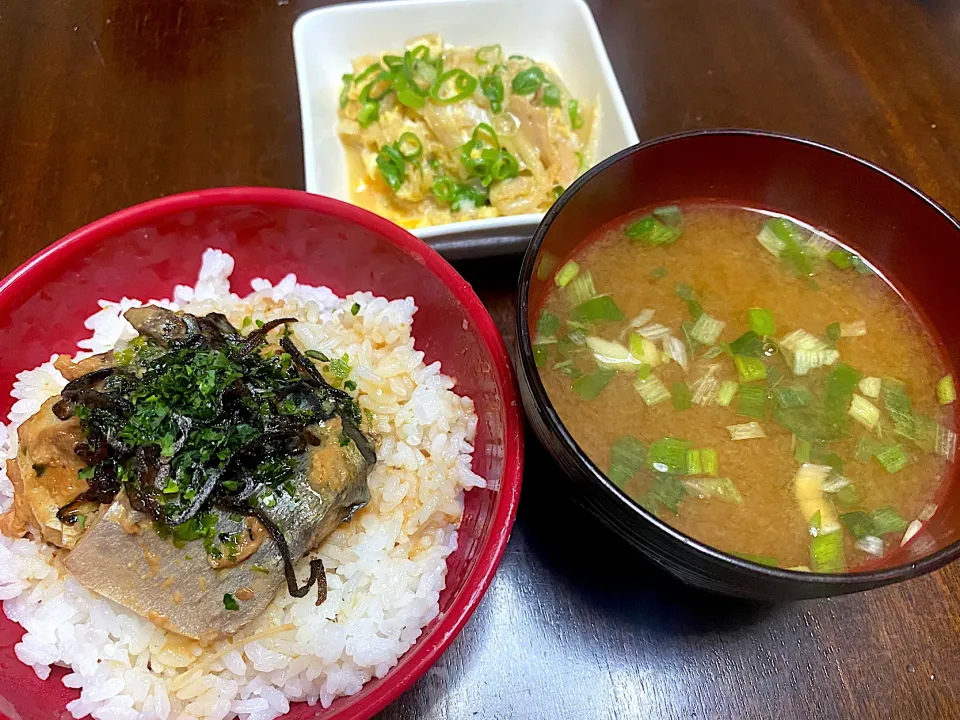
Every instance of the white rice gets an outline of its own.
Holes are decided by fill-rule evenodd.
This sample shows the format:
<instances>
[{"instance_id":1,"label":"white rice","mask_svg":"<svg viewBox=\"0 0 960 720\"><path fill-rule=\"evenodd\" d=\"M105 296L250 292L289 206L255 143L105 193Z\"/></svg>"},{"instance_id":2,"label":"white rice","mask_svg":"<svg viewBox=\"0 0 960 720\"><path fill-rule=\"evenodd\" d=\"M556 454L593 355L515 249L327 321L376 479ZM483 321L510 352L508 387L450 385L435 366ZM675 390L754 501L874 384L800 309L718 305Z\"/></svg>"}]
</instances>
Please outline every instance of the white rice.
<instances>
[{"instance_id":1,"label":"white rice","mask_svg":"<svg viewBox=\"0 0 960 720\"><path fill-rule=\"evenodd\" d=\"M69 576L51 547L27 539L13 540L0 536L0 594L6 615L27 630L15 649L18 658L46 680L53 664L73 669L62 681L82 694L66 708L77 719L88 715L101 720L148 718L269 720L285 714L294 700L327 706L338 696L356 693L370 678L383 676L416 641L425 625L437 616L439 592L444 588L447 556L456 548L463 490L485 484L470 468L477 420L471 399L453 393L454 380L440 372L439 362L426 366L410 335L416 307L412 298L391 301L359 291L341 300L327 288L302 285L290 274L275 286L260 278L251 282L254 292L243 299L230 291L229 279L234 263L230 255L212 249L205 252L196 287L175 287L174 298L157 303L199 314L218 309L239 326L245 317L263 320L292 315L302 320L291 328L300 344L336 358L348 353L361 408L372 412L379 461L370 473L371 502L326 540L319 552L327 572L328 598L319 608L311 596L296 600L282 589L264 614L231 639L217 644L187 666L164 644L170 634L121 606L92 593ZM19 374L13 390L14 403L7 426L0 424L0 458L16 456L16 428L65 384L52 362ZM85 322L93 337L78 344L88 355L121 346L136 334L121 313L141 302L125 298L118 302L100 301L101 310ZM12 487L0 462L0 510L10 507ZM361 306L357 316L350 312L355 302Z\"/></svg>"}]
</instances>

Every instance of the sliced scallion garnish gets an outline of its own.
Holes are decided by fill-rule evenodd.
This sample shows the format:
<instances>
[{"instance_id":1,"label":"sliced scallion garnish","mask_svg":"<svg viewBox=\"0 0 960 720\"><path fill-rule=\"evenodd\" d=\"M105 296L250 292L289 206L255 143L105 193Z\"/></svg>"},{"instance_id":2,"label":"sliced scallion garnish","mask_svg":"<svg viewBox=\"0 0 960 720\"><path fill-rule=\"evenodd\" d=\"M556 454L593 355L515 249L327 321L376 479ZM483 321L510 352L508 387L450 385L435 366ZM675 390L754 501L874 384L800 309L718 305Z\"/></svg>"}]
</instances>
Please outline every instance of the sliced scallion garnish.
<instances>
[{"instance_id":1,"label":"sliced scallion garnish","mask_svg":"<svg viewBox=\"0 0 960 720\"><path fill-rule=\"evenodd\" d=\"M541 312L536 326L537 338L539 342L546 342L550 340L555 340L560 327L560 319L554 314L545 310Z\"/></svg>"},{"instance_id":2,"label":"sliced scallion garnish","mask_svg":"<svg viewBox=\"0 0 960 720\"><path fill-rule=\"evenodd\" d=\"M547 365L549 357L549 344L545 343L533 344L533 352L535 364L538 368L543 368Z\"/></svg>"},{"instance_id":3,"label":"sliced scallion garnish","mask_svg":"<svg viewBox=\"0 0 960 720\"><path fill-rule=\"evenodd\" d=\"M943 405L952 404L956 399L956 390L954 381L952 375L948 374L939 380L937 384L937 392L938 402Z\"/></svg>"},{"instance_id":4,"label":"sliced scallion garnish","mask_svg":"<svg viewBox=\"0 0 960 720\"><path fill-rule=\"evenodd\" d=\"M870 516L866 513L862 511L850 511L852 512L842 513L839 516L840 521L845 529L855 537L859 539L863 537L877 534L874 528L874 524Z\"/></svg>"},{"instance_id":5,"label":"sliced scallion garnish","mask_svg":"<svg viewBox=\"0 0 960 720\"><path fill-rule=\"evenodd\" d=\"M859 337L867 335L867 328L866 321L861 320L839 324L840 333L840 337Z\"/></svg>"},{"instance_id":6,"label":"sliced scallion garnish","mask_svg":"<svg viewBox=\"0 0 960 720\"><path fill-rule=\"evenodd\" d=\"M639 374L633 386L640 396L645 405L649 407L663 402L671 398L670 392L663 383L657 376L649 373L642 377Z\"/></svg>"},{"instance_id":7,"label":"sliced scallion garnish","mask_svg":"<svg viewBox=\"0 0 960 720\"><path fill-rule=\"evenodd\" d=\"M450 104L464 99L472 95L478 85L478 80L463 69L456 68L447 71L438 77L436 82L430 90L430 97L439 104ZM452 83L453 89L448 91L448 85Z\"/></svg>"},{"instance_id":8,"label":"sliced scallion garnish","mask_svg":"<svg viewBox=\"0 0 960 720\"><path fill-rule=\"evenodd\" d=\"M797 472L794 478L794 492L802 517L807 518L816 518L816 530L828 531L840 528L832 505L824 495L823 487L832 470L829 466L804 463Z\"/></svg>"},{"instance_id":9,"label":"sliced scallion garnish","mask_svg":"<svg viewBox=\"0 0 960 720\"><path fill-rule=\"evenodd\" d=\"M855 547L865 553L879 557L883 555L884 549L884 541L879 537L871 535L867 535L858 539L855 543Z\"/></svg>"},{"instance_id":10,"label":"sliced scallion garnish","mask_svg":"<svg viewBox=\"0 0 960 720\"><path fill-rule=\"evenodd\" d=\"M701 450L701 456L703 471L706 475L716 476L718 472L718 456L716 450L712 448L705 448Z\"/></svg>"},{"instance_id":11,"label":"sliced scallion garnish","mask_svg":"<svg viewBox=\"0 0 960 720\"><path fill-rule=\"evenodd\" d=\"M772 394L774 399L780 408L789 409L806 407L813 402L813 397L809 390L801 386L784 386L773 389Z\"/></svg>"},{"instance_id":12,"label":"sliced scallion garnish","mask_svg":"<svg viewBox=\"0 0 960 720\"><path fill-rule=\"evenodd\" d=\"M750 308L748 312L750 330L759 336L764 337L772 336L776 334L776 328L773 313L769 309L763 308Z\"/></svg>"},{"instance_id":13,"label":"sliced scallion garnish","mask_svg":"<svg viewBox=\"0 0 960 720\"><path fill-rule=\"evenodd\" d=\"M891 506L884 506L874 511L871 515L871 519L874 532L870 534L878 535L882 535L890 533L899 533L906 529L908 525L907 521L900 516L896 509Z\"/></svg>"},{"instance_id":14,"label":"sliced scallion garnish","mask_svg":"<svg viewBox=\"0 0 960 720\"><path fill-rule=\"evenodd\" d=\"M403 132L394 145L404 160L409 161L415 160L421 156L423 152L423 145L419 138L412 132Z\"/></svg>"},{"instance_id":15,"label":"sliced scallion garnish","mask_svg":"<svg viewBox=\"0 0 960 720\"><path fill-rule=\"evenodd\" d=\"M729 344L729 349L732 354L747 357L753 357L758 358L763 355L763 340L755 331L751 330L745 333Z\"/></svg>"},{"instance_id":16,"label":"sliced scallion garnish","mask_svg":"<svg viewBox=\"0 0 960 720\"><path fill-rule=\"evenodd\" d=\"M830 532L824 532L812 537L810 541L810 567L814 572L827 573L841 573L845 571L846 565L843 549L842 530L838 529Z\"/></svg>"},{"instance_id":17,"label":"sliced scallion garnish","mask_svg":"<svg viewBox=\"0 0 960 720\"><path fill-rule=\"evenodd\" d=\"M406 179L405 162L403 157L399 151L391 145L385 145L381 149L376 159L377 166L381 175L390 188L395 192L402 186Z\"/></svg>"},{"instance_id":18,"label":"sliced scallion garnish","mask_svg":"<svg viewBox=\"0 0 960 720\"><path fill-rule=\"evenodd\" d=\"M701 451L697 449L691 449L687 451L687 464L686 471L687 475L699 475L703 472L702 457Z\"/></svg>"},{"instance_id":19,"label":"sliced scallion garnish","mask_svg":"<svg viewBox=\"0 0 960 720\"><path fill-rule=\"evenodd\" d=\"M503 51L500 44L481 46L476 53L475 60L477 64L485 64L502 62L503 56Z\"/></svg>"},{"instance_id":20,"label":"sliced scallion garnish","mask_svg":"<svg viewBox=\"0 0 960 720\"><path fill-rule=\"evenodd\" d=\"M686 410L692 408L692 396L690 388L688 384L684 382L675 382L672 386L672 394L674 410Z\"/></svg>"},{"instance_id":21,"label":"sliced scallion garnish","mask_svg":"<svg viewBox=\"0 0 960 720\"><path fill-rule=\"evenodd\" d=\"M620 370L634 370L642 363L633 356L626 347L614 341L610 341L596 336L586 336L586 343L598 364L604 367L608 367Z\"/></svg>"},{"instance_id":22,"label":"sliced scallion garnish","mask_svg":"<svg viewBox=\"0 0 960 720\"><path fill-rule=\"evenodd\" d=\"M571 301L574 306L584 303L598 295L591 273L589 270L576 274L572 281L568 284L567 289Z\"/></svg>"},{"instance_id":23,"label":"sliced scallion garnish","mask_svg":"<svg viewBox=\"0 0 960 720\"><path fill-rule=\"evenodd\" d=\"M541 100L544 105L551 107L560 107L562 100L561 89L557 85L548 82L544 84Z\"/></svg>"},{"instance_id":24,"label":"sliced scallion garnish","mask_svg":"<svg viewBox=\"0 0 960 720\"><path fill-rule=\"evenodd\" d=\"M575 99L571 99L568 103L568 115L572 128L575 130L582 128L584 124L584 120L579 101Z\"/></svg>"},{"instance_id":25,"label":"sliced scallion garnish","mask_svg":"<svg viewBox=\"0 0 960 720\"><path fill-rule=\"evenodd\" d=\"M852 418L871 431L874 431L880 419L880 409L868 400L857 394L853 394L848 413Z\"/></svg>"},{"instance_id":26,"label":"sliced scallion garnish","mask_svg":"<svg viewBox=\"0 0 960 720\"><path fill-rule=\"evenodd\" d=\"M342 77L342 88L339 99L339 104L341 109L345 108L349 101L349 95L354 77L352 74L344 74Z\"/></svg>"},{"instance_id":27,"label":"sliced scallion garnish","mask_svg":"<svg viewBox=\"0 0 960 720\"><path fill-rule=\"evenodd\" d=\"M767 391L765 387L761 385L752 385L740 384L739 389L738 414L748 417L761 419L765 417Z\"/></svg>"},{"instance_id":28,"label":"sliced scallion garnish","mask_svg":"<svg viewBox=\"0 0 960 720\"><path fill-rule=\"evenodd\" d=\"M512 91L516 94L521 96L532 95L541 87L546 79L546 77L542 69L536 66L533 66L518 73L513 79L511 85Z\"/></svg>"},{"instance_id":29,"label":"sliced scallion garnish","mask_svg":"<svg viewBox=\"0 0 960 720\"><path fill-rule=\"evenodd\" d=\"M631 354L642 363L654 367L660 364L660 354L653 341L643 337L637 333L631 333L629 337L629 345Z\"/></svg>"},{"instance_id":30,"label":"sliced scallion garnish","mask_svg":"<svg viewBox=\"0 0 960 720\"><path fill-rule=\"evenodd\" d=\"M878 377L863 377L858 385L858 389L864 396L872 399L876 399L880 397L882 379Z\"/></svg>"},{"instance_id":31,"label":"sliced scallion garnish","mask_svg":"<svg viewBox=\"0 0 960 720\"><path fill-rule=\"evenodd\" d=\"M363 104L357 116L358 123L361 128L365 128L374 122L379 119L379 103L370 101Z\"/></svg>"},{"instance_id":32,"label":"sliced scallion garnish","mask_svg":"<svg viewBox=\"0 0 960 720\"><path fill-rule=\"evenodd\" d=\"M574 316L583 322L618 321L624 319L624 314L609 295L599 295L578 305L574 309Z\"/></svg>"},{"instance_id":33,"label":"sliced scallion garnish","mask_svg":"<svg viewBox=\"0 0 960 720\"><path fill-rule=\"evenodd\" d=\"M779 567L779 563L775 557L745 553L741 553L731 552L730 554L750 562L771 567Z\"/></svg>"},{"instance_id":34,"label":"sliced scallion garnish","mask_svg":"<svg viewBox=\"0 0 960 720\"><path fill-rule=\"evenodd\" d=\"M613 369L598 367L594 372L583 376L574 381L572 385L573 390L584 400L592 401L596 399L606 387L613 378L616 373Z\"/></svg>"},{"instance_id":35,"label":"sliced scallion garnish","mask_svg":"<svg viewBox=\"0 0 960 720\"><path fill-rule=\"evenodd\" d=\"M873 455L884 468L889 473L893 474L903 469L909 463L909 457L901 445L897 444L888 446Z\"/></svg>"},{"instance_id":36,"label":"sliced scallion garnish","mask_svg":"<svg viewBox=\"0 0 960 720\"><path fill-rule=\"evenodd\" d=\"M502 110L502 105L504 98L504 88L502 80L498 74L490 74L480 78L480 85L481 93L489 100L493 113L500 113Z\"/></svg>"},{"instance_id":37,"label":"sliced scallion garnish","mask_svg":"<svg viewBox=\"0 0 960 720\"><path fill-rule=\"evenodd\" d=\"M717 342L726 324L706 313L702 313L696 320L691 331L691 337L704 345L712 345Z\"/></svg>"},{"instance_id":38,"label":"sliced scallion garnish","mask_svg":"<svg viewBox=\"0 0 960 720\"><path fill-rule=\"evenodd\" d=\"M671 437L665 437L651 443L647 455L647 465L658 473L665 473L675 475L686 473L687 465L687 452L691 446L691 442Z\"/></svg>"},{"instance_id":39,"label":"sliced scallion garnish","mask_svg":"<svg viewBox=\"0 0 960 720\"><path fill-rule=\"evenodd\" d=\"M626 482L644 467L646 455L646 449L642 442L631 436L621 436L611 445L610 454L610 466L607 476L613 483L622 488Z\"/></svg>"},{"instance_id":40,"label":"sliced scallion garnish","mask_svg":"<svg viewBox=\"0 0 960 720\"><path fill-rule=\"evenodd\" d=\"M625 234L632 242L639 242L649 245L657 245L672 244L683 234L679 228L665 224L651 214L633 222L626 227Z\"/></svg>"},{"instance_id":41,"label":"sliced scallion garnish","mask_svg":"<svg viewBox=\"0 0 960 720\"><path fill-rule=\"evenodd\" d=\"M746 383L766 379L766 368L762 361L758 358L752 357L746 357L739 355L735 355L734 358L735 365L741 382Z\"/></svg>"},{"instance_id":42,"label":"sliced scallion garnish","mask_svg":"<svg viewBox=\"0 0 960 720\"><path fill-rule=\"evenodd\" d=\"M579 274L580 268L577 262L570 259L557 273L554 279L557 286L561 288L565 287Z\"/></svg>"},{"instance_id":43,"label":"sliced scallion garnish","mask_svg":"<svg viewBox=\"0 0 960 720\"><path fill-rule=\"evenodd\" d=\"M652 214L661 221L669 225L679 225L683 217L680 207L675 205L663 206L655 208Z\"/></svg>"},{"instance_id":44,"label":"sliced scallion garnish","mask_svg":"<svg viewBox=\"0 0 960 720\"><path fill-rule=\"evenodd\" d=\"M689 493L703 499L714 498L739 505L743 503L743 498L730 478L697 477L699 478L686 478L681 481Z\"/></svg>"},{"instance_id":45,"label":"sliced scallion garnish","mask_svg":"<svg viewBox=\"0 0 960 720\"><path fill-rule=\"evenodd\" d=\"M720 383L715 376L718 365L710 365L704 375L694 382L691 387L692 393L692 400L694 404L702 406L711 404L715 401L718 387Z\"/></svg>"},{"instance_id":46,"label":"sliced scallion garnish","mask_svg":"<svg viewBox=\"0 0 960 720\"><path fill-rule=\"evenodd\" d=\"M665 354L680 365L685 373L689 368L689 357L687 351L687 345L677 337L669 336L663 340L663 345Z\"/></svg>"},{"instance_id":47,"label":"sliced scallion garnish","mask_svg":"<svg viewBox=\"0 0 960 720\"><path fill-rule=\"evenodd\" d=\"M731 436L731 440L738 441L752 439L759 439L767 437L765 432L760 424L756 422L751 422L740 424L727 426L727 429Z\"/></svg>"},{"instance_id":48,"label":"sliced scallion garnish","mask_svg":"<svg viewBox=\"0 0 960 720\"><path fill-rule=\"evenodd\" d=\"M726 407L730 405L737 393L740 387L738 383L734 381L724 381L721 384L717 392L717 403L722 406Z\"/></svg>"},{"instance_id":49,"label":"sliced scallion garnish","mask_svg":"<svg viewBox=\"0 0 960 720\"><path fill-rule=\"evenodd\" d=\"M835 344L840 338L842 335L842 329L839 322L835 322L826 326L825 331L825 336L830 342Z\"/></svg>"}]
</instances>

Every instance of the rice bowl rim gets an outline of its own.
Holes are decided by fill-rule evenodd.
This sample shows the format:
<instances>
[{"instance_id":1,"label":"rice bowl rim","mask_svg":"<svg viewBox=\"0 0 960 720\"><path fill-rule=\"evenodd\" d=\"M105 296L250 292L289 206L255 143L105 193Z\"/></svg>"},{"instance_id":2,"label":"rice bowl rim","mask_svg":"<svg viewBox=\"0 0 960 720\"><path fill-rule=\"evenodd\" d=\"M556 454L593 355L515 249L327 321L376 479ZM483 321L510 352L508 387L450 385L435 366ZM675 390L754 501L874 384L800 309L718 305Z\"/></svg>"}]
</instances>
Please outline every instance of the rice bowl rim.
<instances>
[{"instance_id":1,"label":"rice bowl rim","mask_svg":"<svg viewBox=\"0 0 960 720\"><path fill-rule=\"evenodd\" d=\"M503 473L496 491L489 527L463 583L433 629L424 633L383 678L371 680L380 683L369 696L358 699L350 713L355 717L370 717L384 708L413 684L446 650L474 612L492 580L506 547L516 515L523 469L523 426L518 405L516 382L504 341L491 316L468 282L440 255L405 229L369 211L329 197L288 189L252 187L233 187L191 191L149 201L118 211L88 224L58 240L23 263L0 282L0 312L17 303L23 292L31 292L49 282L49 260L62 253L87 250L107 237L141 226L168 215L209 207L239 205L268 206L311 211L349 221L373 232L419 262L445 285L461 305L486 347L496 372L496 386L504 407L504 444ZM443 368L448 374L455 375L454 368Z\"/></svg>"}]
</instances>

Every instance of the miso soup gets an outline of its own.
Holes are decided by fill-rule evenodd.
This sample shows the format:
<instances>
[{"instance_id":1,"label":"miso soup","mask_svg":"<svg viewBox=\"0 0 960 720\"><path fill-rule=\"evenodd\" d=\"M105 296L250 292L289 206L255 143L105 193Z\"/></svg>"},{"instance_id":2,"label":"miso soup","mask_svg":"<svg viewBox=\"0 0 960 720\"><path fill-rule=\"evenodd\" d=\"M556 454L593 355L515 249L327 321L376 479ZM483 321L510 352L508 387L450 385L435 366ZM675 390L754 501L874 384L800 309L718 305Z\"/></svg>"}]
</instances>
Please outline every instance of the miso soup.
<instances>
[{"instance_id":1,"label":"miso soup","mask_svg":"<svg viewBox=\"0 0 960 720\"><path fill-rule=\"evenodd\" d=\"M935 511L934 499L956 447L953 416L954 382L934 341L906 302L858 257L824 234L784 217L731 206L701 204L642 211L602 228L554 271L552 288L537 316L533 351L549 398L582 450L632 499L684 533L724 551L770 565L819 572L844 572L875 560L906 542Z\"/></svg>"}]
</instances>

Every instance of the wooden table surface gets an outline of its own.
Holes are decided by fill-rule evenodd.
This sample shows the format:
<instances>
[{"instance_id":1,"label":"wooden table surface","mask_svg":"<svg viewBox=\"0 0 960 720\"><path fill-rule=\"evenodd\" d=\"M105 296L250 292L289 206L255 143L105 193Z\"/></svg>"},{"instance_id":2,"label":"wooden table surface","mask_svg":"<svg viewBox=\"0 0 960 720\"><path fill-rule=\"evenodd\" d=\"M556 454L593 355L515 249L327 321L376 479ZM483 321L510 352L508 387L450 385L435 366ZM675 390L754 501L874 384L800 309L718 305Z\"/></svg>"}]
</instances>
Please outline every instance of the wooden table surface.
<instances>
[{"instance_id":1,"label":"wooden table surface","mask_svg":"<svg viewBox=\"0 0 960 720\"><path fill-rule=\"evenodd\" d=\"M960 718L960 564L896 587L830 600L771 606L710 597L679 584L618 543L599 525L552 489L559 470L531 436L520 515L500 571L474 617L447 653L383 718ZM71 229L125 206L179 191L212 186L253 184L303 188L302 148L290 32L295 16L320 3L291 0L1 0L0 5L0 276ZM960 215L960 3L943 0L595 0L591 4L642 139L694 127L749 126L798 134L859 154L899 174ZM517 258L460 264L512 343Z\"/></svg>"}]
</instances>

